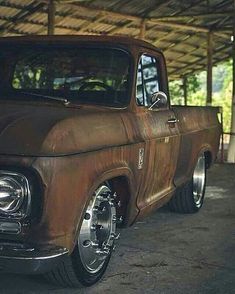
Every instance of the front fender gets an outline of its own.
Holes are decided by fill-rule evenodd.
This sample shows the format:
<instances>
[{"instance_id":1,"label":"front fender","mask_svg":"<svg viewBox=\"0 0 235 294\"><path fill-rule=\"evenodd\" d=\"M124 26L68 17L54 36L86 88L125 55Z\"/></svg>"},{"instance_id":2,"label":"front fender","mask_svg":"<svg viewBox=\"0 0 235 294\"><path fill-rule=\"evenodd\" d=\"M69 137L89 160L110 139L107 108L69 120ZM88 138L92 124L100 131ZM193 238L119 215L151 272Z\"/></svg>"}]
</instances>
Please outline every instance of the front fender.
<instances>
[{"instance_id":1,"label":"front fender","mask_svg":"<svg viewBox=\"0 0 235 294\"><path fill-rule=\"evenodd\" d=\"M34 167L42 177L45 188L43 211L42 217L39 225L32 228L30 238L36 242L42 244L51 244L67 248L71 252L74 246L88 202L92 194L100 184L110 179L121 176L125 176L129 184L131 198L127 214L128 222L132 221L138 213L135 200L137 196L139 178L133 169L133 164L130 158L130 149L133 154L133 147L127 146L111 149L106 149L95 152L89 152L77 155L71 156L43 158L39 158L34 162Z\"/></svg>"}]
</instances>

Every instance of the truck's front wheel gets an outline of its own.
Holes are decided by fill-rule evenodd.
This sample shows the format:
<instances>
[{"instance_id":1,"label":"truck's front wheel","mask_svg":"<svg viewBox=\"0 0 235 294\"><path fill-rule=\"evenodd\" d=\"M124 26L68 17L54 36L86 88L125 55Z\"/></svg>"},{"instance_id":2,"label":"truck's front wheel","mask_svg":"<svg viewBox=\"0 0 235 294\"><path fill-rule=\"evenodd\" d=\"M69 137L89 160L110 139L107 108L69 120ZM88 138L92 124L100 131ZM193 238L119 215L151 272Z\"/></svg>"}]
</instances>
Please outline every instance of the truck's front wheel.
<instances>
[{"instance_id":1,"label":"truck's front wheel","mask_svg":"<svg viewBox=\"0 0 235 294\"><path fill-rule=\"evenodd\" d=\"M202 207L204 199L206 182L206 172L205 155L203 154L199 156L199 157L191 180L182 186L177 189L176 194L170 201L169 206L170 210L181 213L193 213L198 211Z\"/></svg>"},{"instance_id":2,"label":"truck's front wheel","mask_svg":"<svg viewBox=\"0 0 235 294\"><path fill-rule=\"evenodd\" d=\"M85 212L84 217L78 238L77 243L73 252L66 261L51 272L46 276L52 281L63 286L71 287L90 286L99 280L104 273L109 262L114 245L114 240L118 238L116 231L116 218L115 197L108 185L103 184L95 191L91 199Z\"/></svg>"}]
</instances>

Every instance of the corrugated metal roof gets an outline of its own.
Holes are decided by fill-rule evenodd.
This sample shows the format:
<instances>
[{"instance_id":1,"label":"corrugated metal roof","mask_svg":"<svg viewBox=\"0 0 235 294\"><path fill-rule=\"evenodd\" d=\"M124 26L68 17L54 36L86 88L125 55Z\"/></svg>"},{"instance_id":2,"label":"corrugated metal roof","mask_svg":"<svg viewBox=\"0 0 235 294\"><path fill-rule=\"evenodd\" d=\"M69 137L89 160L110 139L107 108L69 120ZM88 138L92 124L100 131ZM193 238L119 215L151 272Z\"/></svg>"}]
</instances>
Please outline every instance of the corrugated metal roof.
<instances>
[{"instance_id":1,"label":"corrugated metal roof","mask_svg":"<svg viewBox=\"0 0 235 294\"><path fill-rule=\"evenodd\" d=\"M178 1L174 0L144 0L146 1L132 0L127 1L119 0L55 0L56 4L55 34L95 34L132 36L137 38L143 35L143 27L145 24L145 40L155 45L165 53L168 65L168 71L171 78L180 77L198 70L204 69L206 65L207 36L209 31L213 31L214 41L213 47L214 53L214 62L217 63L232 56L232 45L231 38L233 27L233 0L182 0ZM47 34L47 22L48 0L0 0L0 31L2 36L38 34Z\"/></svg>"}]
</instances>

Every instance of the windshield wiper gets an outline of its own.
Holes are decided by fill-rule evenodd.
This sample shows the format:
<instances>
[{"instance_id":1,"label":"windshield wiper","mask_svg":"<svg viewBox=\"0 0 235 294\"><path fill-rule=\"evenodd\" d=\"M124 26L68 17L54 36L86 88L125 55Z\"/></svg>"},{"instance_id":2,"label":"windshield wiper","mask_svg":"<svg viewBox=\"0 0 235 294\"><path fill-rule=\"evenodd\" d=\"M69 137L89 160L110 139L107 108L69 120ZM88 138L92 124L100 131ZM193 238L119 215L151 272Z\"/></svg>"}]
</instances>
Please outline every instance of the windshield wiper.
<instances>
[{"instance_id":1,"label":"windshield wiper","mask_svg":"<svg viewBox=\"0 0 235 294\"><path fill-rule=\"evenodd\" d=\"M71 102L68 99L60 97L53 96L41 94L39 94L31 92L26 92L22 91L24 92L19 92L23 94L35 96L51 100L59 101L63 103L65 105L67 105Z\"/></svg>"}]
</instances>

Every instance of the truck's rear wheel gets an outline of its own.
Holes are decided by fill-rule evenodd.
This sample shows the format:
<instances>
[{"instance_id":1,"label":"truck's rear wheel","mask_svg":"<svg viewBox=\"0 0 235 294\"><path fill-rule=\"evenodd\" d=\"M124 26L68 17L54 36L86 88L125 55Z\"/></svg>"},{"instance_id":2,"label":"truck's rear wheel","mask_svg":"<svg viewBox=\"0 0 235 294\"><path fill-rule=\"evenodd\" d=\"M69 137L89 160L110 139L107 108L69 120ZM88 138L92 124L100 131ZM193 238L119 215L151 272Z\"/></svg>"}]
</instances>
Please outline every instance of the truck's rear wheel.
<instances>
[{"instance_id":1,"label":"truck's rear wheel","mask_svg":"<svg viewBox=\"0 0 235 294\"><path fill-rule=\"evenodd\" d=\"M182 186L177 189L176 193L170 201L169 206L170 210L181 213L192 213L196 212L201 208L203 204L205 191L206 181L206 169L205 156L203 153L198 159L193 175L191 180Z\"/></svg>"},{"instance_id":2,"label":"truck's rear wheel","mask_svg":"<svg viewBox=\"0 0 235 294\"><path fill-rule=\"evenodd\" d=\"M118 238L116 231L116 218L115 197L108 185L103 184L95 191L86 210L78 238L77 244L71 255L59 266L51 272L47 274L47 278L48 278L55 283L63 286L72 287L90 286L97 282L103 275L109 262L114 245L114 240Z\"/></svg>"}]
</instances>

